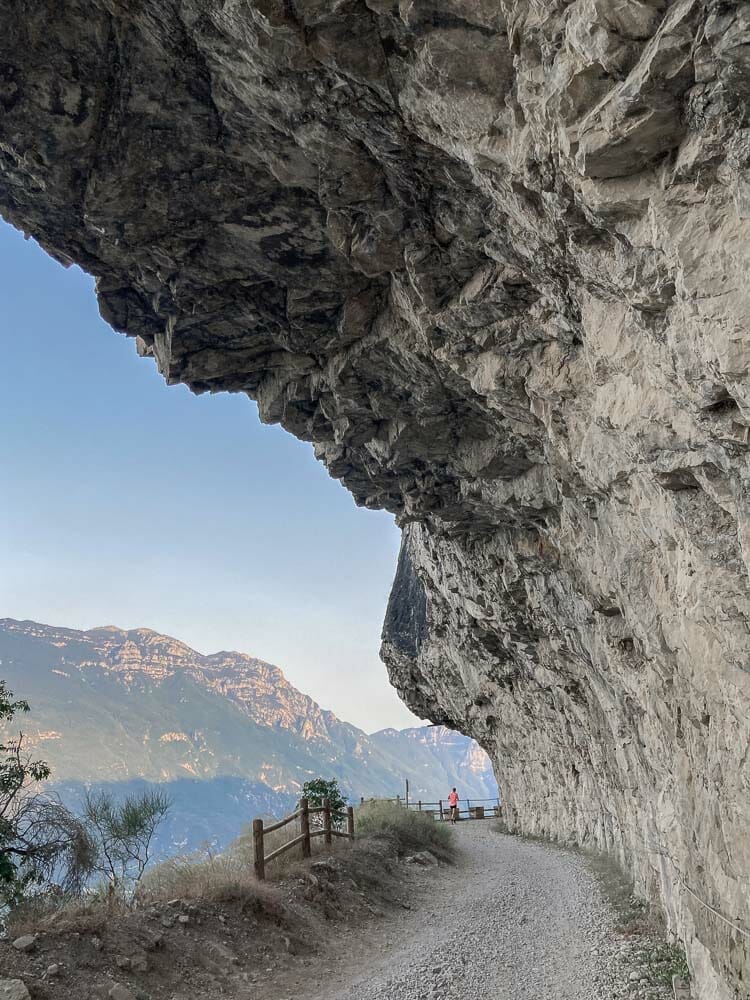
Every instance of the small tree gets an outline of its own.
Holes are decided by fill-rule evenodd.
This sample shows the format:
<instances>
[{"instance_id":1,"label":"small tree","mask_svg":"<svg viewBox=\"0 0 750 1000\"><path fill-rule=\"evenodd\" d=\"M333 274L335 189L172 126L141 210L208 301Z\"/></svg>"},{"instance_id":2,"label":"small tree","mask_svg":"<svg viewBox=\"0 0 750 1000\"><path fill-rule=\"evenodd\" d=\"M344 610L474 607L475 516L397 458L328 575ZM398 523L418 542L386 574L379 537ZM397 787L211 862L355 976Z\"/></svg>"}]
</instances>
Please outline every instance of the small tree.
<instances>
[{"instance_id":1,"label":"small tree","mask_svg":"<svg viewBox=\"0 0 750 1000\"><path fill-rule=\"evenodd\" d=\"M82 824L56 797L38 792L34 786L50 777L50 768L46 763L35 759L25 750L23 733L19 733L18 737L0 742L0 908L21 904L26 893L33 887L51 886L53 881L63 892L80 892L91 869L93 847ZM9 722L19 713L28 712L29 706L25 701L13 699L4 682L0 681L0 721Z\"/></svg>"},{"instance_id":2,"label":"small tree","mask_svg":"<svg viewBox=\"0 0 750 1000\"><path fill-rule=\"evenodd\" d=\"M171 807L171 800L165 793L155 789L128 796L118 803L108 791L86 792L83 805L83 820L95 847L95 860L91 869L105 878L113 891L123 891L138 883L150 859L151 844L154 834Z\"/></svg>"},{"instance_id":3,"label":"small tree","mask_svg":"<svg viewBox=\"0 0 750 1000\"><path fill-rule=\"evenodd\" d=\"M322 778L317 778L310 781L305 782L302 792L302 797L307 798L311 807L321 807L325 798L329 799L331 807L332 821L336 826L340 826L346 817L347 802L342 793L336 779L326 780ZM317 821L315 825L321 825Z\"/></svg>"}]
</instances>

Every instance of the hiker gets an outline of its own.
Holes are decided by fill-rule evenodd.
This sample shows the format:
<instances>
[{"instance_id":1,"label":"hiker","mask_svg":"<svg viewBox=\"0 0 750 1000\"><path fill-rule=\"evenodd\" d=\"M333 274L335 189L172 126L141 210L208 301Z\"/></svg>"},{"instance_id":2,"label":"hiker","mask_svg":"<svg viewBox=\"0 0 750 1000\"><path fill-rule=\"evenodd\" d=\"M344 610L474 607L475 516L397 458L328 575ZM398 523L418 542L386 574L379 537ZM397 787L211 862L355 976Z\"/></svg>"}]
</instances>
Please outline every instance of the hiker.
<instances>
[{"instance_id":1,"label":"hiker","mask_svg":"<svg viewBox=\"0 0 750 1000\"><path fill-rule=\"evenodd\" d=\"M448 797L448 802L450 809L450 823L455 824L459 818L459 809L458 805L459 801L459 797L456 789L454 786Z\"/></svg>"}]
</instances>

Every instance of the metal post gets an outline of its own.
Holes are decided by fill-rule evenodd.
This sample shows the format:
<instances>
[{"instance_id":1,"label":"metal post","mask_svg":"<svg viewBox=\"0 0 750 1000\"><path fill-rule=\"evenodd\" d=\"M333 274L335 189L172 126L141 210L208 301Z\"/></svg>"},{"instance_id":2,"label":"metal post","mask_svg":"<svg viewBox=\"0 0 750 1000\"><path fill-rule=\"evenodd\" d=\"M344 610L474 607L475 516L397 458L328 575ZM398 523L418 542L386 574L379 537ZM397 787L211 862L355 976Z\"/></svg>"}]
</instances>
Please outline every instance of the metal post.
<instances>
[{"instance_id":1,"label":"metal post","mask_svg":"<svg viewBox=\"0 0 750 1000\"><path fill-rule=\"evenodd\" d=\"M262 818L253 819L253 839L254 861L254 870L257 879L263 881L265 876L264 841L263 822Z\"/></svg>"},{"instance_id":2,"label":"metal post","mask_svg":"<svg viewBox=\"0 0 750 1000\"><path fill-rule=\"evenodd\" d=\"M332 835L331 831L332 827L331 819L331 806L329 798L323 798L324 834L324 841L326 845L330 845L332 842Z\"/></svg>"},{"instance_id":3,"label":"metal post","mask_svg":"<svg viewBox=\"0 0 750 1000\"><path fill-rule=\"evenodd\" d=\"M350 841L354 841L354 811L352 806L348 806L347 811L347 830Z\"/></svg>"},{"instance_id":4,"label":"metal post","mask_svg":"<svg viewBox=\"0 0 750 1000\"><path fill-rule=\"evenodd\" d=\"M311 841L310 832L309 809L309 802L307 798L300 799L300 808L301 812L300 819L301 833L303 837L302 846L303 857L307 858L311 857Z\"/></svg>"}]
</instances>

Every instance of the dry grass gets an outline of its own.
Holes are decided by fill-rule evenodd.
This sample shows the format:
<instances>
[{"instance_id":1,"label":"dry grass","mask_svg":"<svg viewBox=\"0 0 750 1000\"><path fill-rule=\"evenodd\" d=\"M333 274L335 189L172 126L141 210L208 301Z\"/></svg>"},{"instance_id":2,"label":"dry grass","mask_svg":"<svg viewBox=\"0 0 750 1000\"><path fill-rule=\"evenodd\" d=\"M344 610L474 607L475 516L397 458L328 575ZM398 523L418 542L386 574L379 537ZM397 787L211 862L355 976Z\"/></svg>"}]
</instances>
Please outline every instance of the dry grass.
<instances>
[{"instance_id":1,"label":"dry grass","mask_svg":"<svg viewBox=\"0 0 750 1000\"><path fill-rule=\"evenodd\" d=\"M140 901L167 901L174 898L197 900L226 901L233 899L247 899L254 895L271 903L272 890L254 877L254 855L252 827L246 827L241 834L221 855L201 854L172 858L147 870L136 895ZM303 858L300 844L266 864L266 877L271 880L287 877L305 867L308 863ZM301 829L298 819L264 837L264 848L267 855L300 835ZM313 838L312 843L312 855L332 852L331 846L325 846L322 838Z\"/></svg>"},{"instance_id":2,"label":"dry grass","mask_svg":"<svg viewBox=\"0 0 750 1000\"><path fill-rule=\"evenodd\" d=\"M356 829L359 836L384 838L393 842L399 854L417 851L427 850L445 862L453 859L455 852L452 832L448 826L438 823L428 814L412 810L391 802L374 800L366 803L357 810L356 819Z\"/></svg>"},{"instance_id":3,"label":"dry grass","mask_svg":"<svg viewBox=\"0 0 750 1000\"><path fill-rule=\"evenodd\" d=\"M146 906L156 905L179 899L195 902L218 903L240 902L241 907L279 917L284 909L272 882L305 872L310 862L302 857L302 847L298 845L266 865L266 874L271 884L257 881L254 874L252 828L248 826L237 839L221 854L199 853L174 857L148 868L131 900L111 899L104 886L81 899L60 898L46 895L35 897L14 913L10 921L14 935L45 928L61 932L70 931L97 933L113 918L126 915ZM301 833L299 820L265 836L265 853L269 854ZM351 849L348 842L335 839L332 845L325 845L322 836L312 839L312 858ZM414 840L414 849L428 846L421 836ZM376 832L379 837L388 832L379 827ZM404 837L396 837L400 845Z\"/></svg>"},{"instance_id":4,"label":"dry grass","mask_svg":"<svg viewBox=\"0 0 750 1000\"><path fill-rule=\"evenodd\" d=\"M283 908L275 890L255 878L253 867L252 831L245 833L222 854L199 853L174 857L148 868L131 899L111 898L104 887L88 894L82 900L46 895L33 897L11 915L8 922L14 934L30 933L41 928L58 931L75 931L97 933L102 930L108 921L145 907L180 899L194 902L219 903L237 902L254 911L280 916ZM269 865L269 875L284 873L299 864L297 851L293 850ZM287 831L282 829L268 838L267 851L273 850L287 839L281 835Z\"/></svg>"},{"instance_id":5,"label":"dry grass","mask_svg":"<svg viewBox=\"0 0 750 1000\"><path fill-rule=\"evenodd\" d=\"M78 932L96 934L102 932L109 921L132 910L130 905L121 898L109 896L103 887L80 899L44 894L32 897L10 913L7 920L7 927L13 937L43 931L58 933Z\"/></svg>"},{"instance_id":6,"label":"dry grass","mask_svg":"<svg viewBox=\"0 0 750 1000\"><path fill-rule=\"evenodd\" d=\"M271 902L269 889L255 879L252 867L245 864L234 854L229 852L218 856L192 855L172 858L155 866L144 875L135 897L139 904L163 902L178 898L186 900L199 900L211 902L247 901L257 898L259 903L265 901Z\"/></svg>"},{"instance_id":7,"label":"dry grass","mask_svg":"<svg viewBox=\"0 0 750 1000\"><path fill-rule=\"evenodd\" d=\"M248 826L243 830L241 834L230 846L228 850L237 861L253 871L253 841L252 828ZM301 834L301 827L297 819L281 829L264 835L264 851L266 856ZM266 875L271 878L281 876L296 865L302 855L302 847L298 845L266 865Z\"/></svg>"}]
</instances>

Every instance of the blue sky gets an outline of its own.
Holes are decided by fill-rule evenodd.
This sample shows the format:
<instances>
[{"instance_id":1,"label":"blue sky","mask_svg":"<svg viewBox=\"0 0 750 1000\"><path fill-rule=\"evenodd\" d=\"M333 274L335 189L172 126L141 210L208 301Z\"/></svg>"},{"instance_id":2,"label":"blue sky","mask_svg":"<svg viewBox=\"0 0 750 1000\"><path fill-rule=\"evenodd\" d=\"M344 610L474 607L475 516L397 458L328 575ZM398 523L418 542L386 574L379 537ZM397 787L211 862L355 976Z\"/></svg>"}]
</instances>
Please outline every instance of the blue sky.
<instances>
[{"instance_id":1,"label":"blue sky","mask_svg":"<svg viewBox=\"0 0 750 1000\"><path fill-rule=\"evenodd\" d=\"M80 628L111 624L127 628L147 626L178 637L203 652L236 648L280 665L291 682L342 717L366 729L413 724L413 718L390 687L377 654L383 614L395 566L399 536L390 514L357 509L348 493L314 459L311 448L277 428L260 425L255 404L240 395L193 396L184 386L166 387L152 360L137 358L133 341L112 331L98 316L92 279L76 268L64 269L13 229L0 221L0 312L4 333L0 391L2 489L0 493L0 615Z\"/></svg>"}]
</instances>

